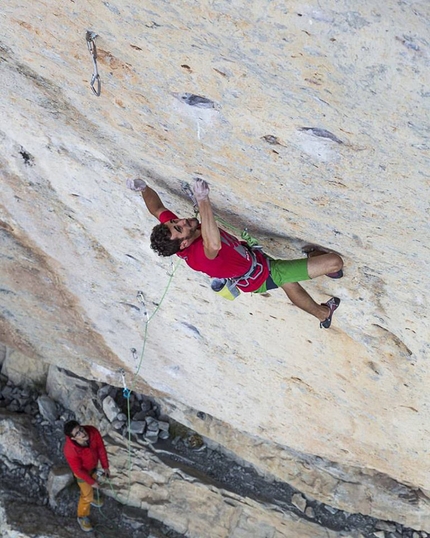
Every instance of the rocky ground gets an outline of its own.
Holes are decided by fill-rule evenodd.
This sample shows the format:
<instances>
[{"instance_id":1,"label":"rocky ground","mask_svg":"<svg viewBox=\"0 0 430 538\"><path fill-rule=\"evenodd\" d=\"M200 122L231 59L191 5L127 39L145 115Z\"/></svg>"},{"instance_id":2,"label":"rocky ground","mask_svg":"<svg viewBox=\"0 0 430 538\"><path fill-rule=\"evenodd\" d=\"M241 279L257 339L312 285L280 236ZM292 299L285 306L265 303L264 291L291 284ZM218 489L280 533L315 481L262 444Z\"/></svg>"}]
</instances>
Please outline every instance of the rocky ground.
<instances>
[{"instance_id":1,"label":"rocky ground","mask_svg":"<svg viewBox=\"0 0 430 538\"><path fill-rule=\"evenodd\" d=\"M268 480L257 473L252 467L241 464L221 450L210 448L200 436L168 418L159 416L159 406L142 395L131 394L127 402L121 390L105 385L97 388L104 397L106 411L114 417L111 421L114 428L137 441L144 442L164 464L176 468L202 482L261 502L278 506L280 510L293 512L298 516L315 522L325 528L367 538L427 538L427 533L406 528L396 523L377 520L357 514L350 514L306 498L288 484ZM20 530L30 536L56 536L52 529L61 528L62 536L76 536L78 532L75 517L78 489L74 482L54 496L48 485L49 471L54 466L63 466L65 462L62 453L64 421L74 418L73 413L36 391L14 387L3 374L0 378L0 409L3 420L15 420L25 428L33 427L35 434L33 450L38 450L40 460L37 465L9 459L3 446L0 461L1 486L4 510L18 521ZM103 538L126 536L133 538L176 538L182 535L148 516L146 511L120 504L113 497L106 497L104 508L93 509L91 515L94 526L94 535ZM168 422L169 437L164 433Z\"/></svg>"}]
</instances>

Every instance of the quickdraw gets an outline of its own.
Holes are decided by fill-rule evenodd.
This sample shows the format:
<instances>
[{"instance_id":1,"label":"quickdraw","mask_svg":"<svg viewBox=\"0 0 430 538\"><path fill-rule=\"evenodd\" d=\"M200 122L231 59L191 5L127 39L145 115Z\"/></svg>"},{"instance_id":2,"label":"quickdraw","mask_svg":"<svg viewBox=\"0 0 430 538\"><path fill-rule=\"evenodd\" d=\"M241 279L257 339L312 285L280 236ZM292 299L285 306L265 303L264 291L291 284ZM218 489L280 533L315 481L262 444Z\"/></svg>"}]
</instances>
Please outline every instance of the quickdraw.
<instances>
[{"instance_id":1,"label":"quickdraw","mask_svg":"<svg viewBox=\"0 0 430 538\"><path fill-rule=\"evenodd\" d=\"M140 302L142 306L143 314L146 318L146 323L149 323L150 319L149 313L145 303L145 299L143 291L138 290L136 297L138 301L139 302Z\"/></svg>"},{"instance_id":2,"label":"quickdraw","mask_svg":"<svg viewBox=\"0 0 430 538\"><path fill-rule=\"evenodd\" d=\"M125 373L124 369L120 369L120 371L119 372L122 378L123 386L123 394L124 398L129 399L131 394L131 390L127 388L125 377Z\"/></svg>"},{"instance_id":3,"label":"quickdraw","mask_svg":"<svg viewBox=\"0 0 430 538\"><path fill-rule=\"evenodd\" d=\"M97 61L97 51L95 43L95 39L98 37L96 33L91 31L86 31L86 38L88 49L92 57L94 70L90 83L91 88L93 92L96 96L100 96L101 92L101 82L100 77L98 72ZM97 82L97 88L94 86Z\"/></svg>"}]
</instances>

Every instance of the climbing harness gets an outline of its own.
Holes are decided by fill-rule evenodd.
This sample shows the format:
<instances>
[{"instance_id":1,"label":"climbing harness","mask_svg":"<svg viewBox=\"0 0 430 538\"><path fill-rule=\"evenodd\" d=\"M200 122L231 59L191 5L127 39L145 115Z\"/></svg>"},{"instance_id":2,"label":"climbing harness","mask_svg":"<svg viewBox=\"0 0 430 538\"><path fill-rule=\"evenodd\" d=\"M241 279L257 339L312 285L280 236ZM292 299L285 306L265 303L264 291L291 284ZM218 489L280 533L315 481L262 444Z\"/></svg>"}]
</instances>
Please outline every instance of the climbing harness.
<instances>
[{"instance_id":1,"label":"climbing harness","mask_svg":"<svg viewBox=\"0 0 430 538\"><path fill-rule=\"evenodd\" d=\"M92 57L94 70L90 83L91 88L93 92L96 96L100 96L101 92L101 82L100 77L98 72L97 59L97 51L95 43L95 39L98 37L96 33L88 30L86 33L86 38L88 49ZM97 87L95 86L97 82Z\"/></svg>"},{"instance_id":2,"label":"climbing harness","mask_svg":"<svg viewBox=\"0 0 430 538\"><path fill-rule=\"evenodd\" d=\"M236 284L240 283L242 285L248 285L249 280L254 280L260 276L263 270L263 264L259 263L256 257L255 253L252 248L248 247L248 250L251 256L252 262L251 266L247 273L242 276L232 279Z\"/></svg>"},{"instance_id":3,"label":"climbing harness","mask_svg":"<svg viewBox=\"0 0 430 538\"><path fill-rule=\"evenodd\" d=\"M216 278L211 280L211 289L221 296L229 300L233 300L241 294L238 285L247 286L249 282L259 277L264 269L262 264L257 259L254 250L257 250L248 246L248 250L250 254L252 262L250 269L243 276L232 278Z\"/></svg>"}]
</instances>

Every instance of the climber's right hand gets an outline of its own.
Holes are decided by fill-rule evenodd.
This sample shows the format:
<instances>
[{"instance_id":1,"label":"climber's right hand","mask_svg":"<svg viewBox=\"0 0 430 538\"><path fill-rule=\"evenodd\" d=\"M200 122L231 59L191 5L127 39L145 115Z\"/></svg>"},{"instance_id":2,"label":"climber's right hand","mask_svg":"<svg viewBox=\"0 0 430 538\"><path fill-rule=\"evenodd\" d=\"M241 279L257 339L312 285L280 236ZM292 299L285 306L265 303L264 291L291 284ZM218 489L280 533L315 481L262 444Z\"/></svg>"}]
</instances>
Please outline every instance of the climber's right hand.
<instances>
[{"instance_id":1,"label":"climber's right hand","mask_svg":"<svg viewBox=\"0 0 430 538\"><path fill-rule=\"evenodd\" d=\"M127 179L126 182L127 187L132 190L136 192L141 192L145 190L147 186L146 182L140 179Z\"/></svg>"}]
</instances>

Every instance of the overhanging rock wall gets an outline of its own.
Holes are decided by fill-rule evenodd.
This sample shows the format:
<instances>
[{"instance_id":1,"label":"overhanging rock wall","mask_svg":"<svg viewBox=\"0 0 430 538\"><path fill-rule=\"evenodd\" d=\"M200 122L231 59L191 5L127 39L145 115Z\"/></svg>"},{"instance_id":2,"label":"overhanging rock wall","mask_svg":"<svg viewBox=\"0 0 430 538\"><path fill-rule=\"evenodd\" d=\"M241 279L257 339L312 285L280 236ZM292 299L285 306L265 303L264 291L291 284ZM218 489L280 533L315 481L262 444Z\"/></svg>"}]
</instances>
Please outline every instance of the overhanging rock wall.
<instances>
[{"instance_id":1,"label":"overhanging rock wall","mask_svg":"<svg viewBox=\"0 0 430 538\"><path fill-rule=\"evenodd\" d=\"M351 475L382 476L367 503L358 503L362 511L429 527L426 491L430 480L426 459L429 434L428 356L429 174L429 3L367 2L286 3L146 2L39 2L29 5L15 0L1 6L0 81L1 250L0 341L30 357L39 358L89 377L120 384L119 368L126 368L129 383L136 370L139 390L162 397L174 415L280 478L295 478L316 496L353 511L358 498L368 498L365 486L341 495L333 484L284 471L289 454L309 455L311 469L342 467L346 483ZM265 296L243 295L233 303L224 302L210 291L207 278L179 265L160 310L151 322L141 367L133 358L129 348L142 349L145 317L135 292L142 289L150 314L155 310L169 281L169 261L157 258L147 245L152 222L138 196L124 189L125 178L140 175L159 191L166 205L186 216L193 210L179 183L200 174L211 183L213 204L218 215L239 229L246 225L271 254L299 258L302 245L315 242L340 252L345 258L345 278L338 283L322 278L305 286L321 302L334 293L343 300L331 330L322 332L314 320L290 305L280 290ZM102 95L95 98L88 85L93 68L84 37L88 29L96 32ZM200 95L214 102L212 108L193 107L183 94ZM258 443L277 454L259 462ZM386 500L387 491L396 492L398 505ZM204 412L210 423L197 418L196 411ZM409 501L402 487L416 492Z\"/></svg>"}]
</instances>

